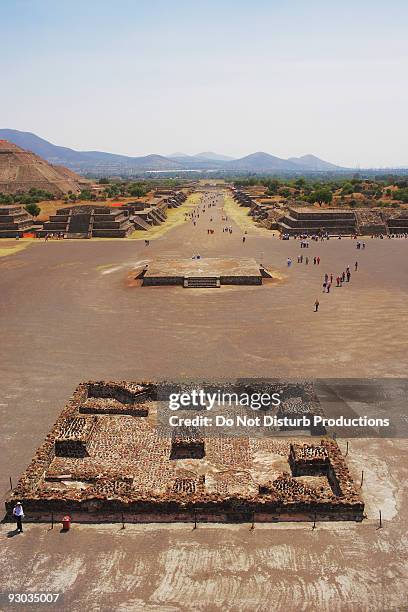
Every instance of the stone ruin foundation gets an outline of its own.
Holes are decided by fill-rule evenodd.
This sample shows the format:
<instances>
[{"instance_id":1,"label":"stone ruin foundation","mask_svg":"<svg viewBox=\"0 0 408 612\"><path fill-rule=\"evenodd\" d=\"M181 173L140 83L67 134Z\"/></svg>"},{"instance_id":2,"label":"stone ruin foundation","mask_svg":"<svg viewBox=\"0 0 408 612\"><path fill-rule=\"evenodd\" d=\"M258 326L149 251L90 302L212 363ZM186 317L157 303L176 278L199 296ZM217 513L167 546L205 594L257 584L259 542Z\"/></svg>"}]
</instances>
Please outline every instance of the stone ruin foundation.
<instances>
[{"instance_id":1,"label":"stone ruin foundation","mask_svg":"<svg viewBox=\"0 0 408 612\"><path fill-rule=\"evenodd\" d=\"M177 428L171 435L163 433L158 426L157 386L149 382L140 383L93 381L80 384L6 501L8 519L17 500L22 501L27 521L59 520L68 513L77 522L191 522L196 515L200 521L217 522L245 521L272 522L278 521L345 520L362 521L364 512L364 504L351 477L344 458L337 443L329 438L259 437L218 435L206 436L197 428Z\"/></svg>"}]
</instances>

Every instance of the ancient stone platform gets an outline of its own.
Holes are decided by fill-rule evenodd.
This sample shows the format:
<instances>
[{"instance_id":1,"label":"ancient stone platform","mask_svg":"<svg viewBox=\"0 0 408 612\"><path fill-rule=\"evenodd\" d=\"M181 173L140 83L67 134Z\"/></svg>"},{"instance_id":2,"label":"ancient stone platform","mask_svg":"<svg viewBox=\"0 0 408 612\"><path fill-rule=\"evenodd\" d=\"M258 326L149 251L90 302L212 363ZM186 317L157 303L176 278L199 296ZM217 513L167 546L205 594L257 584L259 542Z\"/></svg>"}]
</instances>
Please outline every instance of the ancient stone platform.
<instances>
[{"instance_id":1,"label":"ancient stone platform","mask_svg":"<svg viewBox=\"0 0 408 612\"><path fill-rule=\"evenodd\" d=\"M0 238L15 238L16 236L23 237L25 232L28 232L34 230L34 218L27 212L23 206L19 205L0 205Z\"/></svg>"},{"instance_id":2,"label":"ancient stone platform","mask_svg":"<svg viewBox=\"0 0 408 612\"><path fill-rule=\"evenodd\" d=\"M187 288L214 287L231 284L254 285L262 284L263 275L269 276L253 258L211 258L189 259L176 259L162 258L154 261L149 264L143 276L143 286L156 285L181 285Z\"/></svg>"},{"instance_id":3,"label":"ancient stone platform","mask_svg":"<svg viewBox=\"0 0 408 612\"><path fill-rule=\"evenodd\" d=\"M193 521L197 511L203 521L251 521L255 512L258 521L299 520L363 520L364 505L349 473L346 463L336 442L328 438L288 438L221 435L209 435L198 428L178 429L171 432L159 426L158 388L154 383L112 382L98 381L80 384L6 502L9 515L16 501L22 501L27 520L51 521L52 513L57 520L68 513L74 521L93 522L107 521L148 522Z\"/></svg>"},{"instance_id":4,"label":"ancient stone platform","mask_svg":"<svg viewBox=\"0 0 408 612\"><path fill-rule=\"evenodd\" d=\"M329 209L317 209L309 207L300 207L298 208L290 207L287 213L278 223L278 227L282 233L291 235L327 233L331 235L354 235L356 232L356 221L355 212L351 210L337 209L333 208Z\"/></svg>"}]
</instances>

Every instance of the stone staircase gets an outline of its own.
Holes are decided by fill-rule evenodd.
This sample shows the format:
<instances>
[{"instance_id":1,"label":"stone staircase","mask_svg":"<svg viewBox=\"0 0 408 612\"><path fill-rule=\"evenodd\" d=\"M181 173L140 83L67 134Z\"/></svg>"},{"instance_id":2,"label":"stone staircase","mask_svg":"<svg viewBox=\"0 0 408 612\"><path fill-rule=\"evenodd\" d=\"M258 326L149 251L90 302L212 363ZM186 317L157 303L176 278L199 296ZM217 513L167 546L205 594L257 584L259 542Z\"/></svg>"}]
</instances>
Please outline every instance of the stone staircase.
<instances>
[{"instance_id":1,"label":"stone staircase","mask_svg":"<svg viewBox=\"0 0 408 612\"><path fill-rule=\"evenodd\" d=\"M220 279L216 277L184 277L184 288L220 288Z\"/></svg>"},{"instance_id":2,"label":"stone staircase","mask_svg":"<svg viewBox=\"0 0 408 612\"><path fill-rule=\"evenodd\" d=\"M69 218L67 229L67 238L87 238L91 236L90 230L92 215L91 211L87 212L79 212L76 214L71 214Z\"/></svg>"},{"instance_id":3,"label":"stone staircase","mask_svg":"<svg viewBox=\"0 0 408 612\"><path fill-rule=\"evenodd\" d=\"M134 225L136 229L143 230L147 230L151 229L151 225L138 215L134 215L131 217L131 221Z\"/></svg>"}]
</instances>

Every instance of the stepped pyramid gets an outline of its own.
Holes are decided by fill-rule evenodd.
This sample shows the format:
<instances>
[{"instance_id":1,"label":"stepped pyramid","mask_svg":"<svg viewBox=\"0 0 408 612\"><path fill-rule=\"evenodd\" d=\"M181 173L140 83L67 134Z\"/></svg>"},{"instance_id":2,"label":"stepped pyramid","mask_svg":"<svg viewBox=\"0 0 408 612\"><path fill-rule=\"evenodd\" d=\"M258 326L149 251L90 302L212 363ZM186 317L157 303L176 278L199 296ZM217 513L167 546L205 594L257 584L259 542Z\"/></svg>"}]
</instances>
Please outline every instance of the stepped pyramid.
<instances>
[{"instance_id":1,"label":"stepped pyramid","mask_svg":"<svg viewBox=\"0 0 408 612\"><path fill-rule=\"evenodd\" d=\"M45 190L57 196L61 196L69 192L78 193L85 185L89 186L89 182L78 175L63 167L52 165L33 153L25 150L6 140L0 140L0 193L13 194L26 192L33 188Z\"/></svg>"},{"instance_id":2,"label":"stepped pyramid","mask_svg":"<svg viewBox=\"0 0 408 612\"><path fill-rule=\"evenodd\" d=\"M93 205L79 205L62 208L57 210L55 215L51 215L49 220L44 223L43 229L37 231L38 237L43 237L51 233L62 233L67 238L115 237L120 238L126 237L135 227L129 222L127 211L115 209L107 206Z\"/></svg>"}]
</instances>

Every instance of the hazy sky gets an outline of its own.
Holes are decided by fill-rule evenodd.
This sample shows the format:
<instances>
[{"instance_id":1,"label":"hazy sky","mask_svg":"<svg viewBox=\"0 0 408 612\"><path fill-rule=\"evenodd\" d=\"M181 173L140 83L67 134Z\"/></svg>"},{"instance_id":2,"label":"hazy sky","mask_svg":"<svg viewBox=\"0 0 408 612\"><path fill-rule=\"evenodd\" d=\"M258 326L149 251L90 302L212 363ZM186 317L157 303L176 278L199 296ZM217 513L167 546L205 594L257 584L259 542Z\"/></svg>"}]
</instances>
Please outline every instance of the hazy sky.
<instances>
[{"instance_id":1,"label":"hazy sky","mask_svg":"<svg viewBox=\"0 0 408 612\"><path fill-rule=\"evenodd\" d=\"M33 132L57 144L84 150L94 149L132 155L181 151L189 153L211 150L239 157L260 150L284 157L312 153L333 162L349 166L375 166L408 165L408 4L407 0L188 0L0 0L0 126Z\"/></svg>"}]
</instances>

